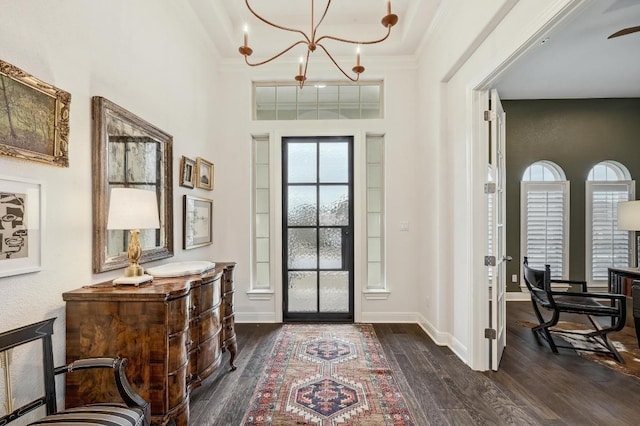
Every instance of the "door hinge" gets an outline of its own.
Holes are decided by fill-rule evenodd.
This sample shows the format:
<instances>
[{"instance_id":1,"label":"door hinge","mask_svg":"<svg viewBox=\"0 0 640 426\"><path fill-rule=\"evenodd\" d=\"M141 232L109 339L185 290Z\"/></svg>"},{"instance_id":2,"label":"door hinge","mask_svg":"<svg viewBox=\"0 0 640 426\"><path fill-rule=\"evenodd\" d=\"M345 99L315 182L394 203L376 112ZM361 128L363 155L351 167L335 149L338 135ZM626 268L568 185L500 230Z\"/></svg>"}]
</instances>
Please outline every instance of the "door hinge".
<instances>
[{"instance_id":1,"label":"door hinge","mask_svg":"<svg viewBox=\"0 0 640 426\"><path fill-rule=\"evenodd\" d=\"M496 115L495 111L489 110L485 110L484 113L484 121L491 121L495 120L496 116Z\"/></svg>"},{"instance_id":2,"label":"door hinge","mask_svg":"<svg viewBox=\"0 0 640 426\"><path fill-rule=\"evenodd\" d=\"M487 194L492 194L496 193L496 189L497 187L495 182L489 182L484 184L484 193Z\"/></svg>"},{"instance_id":3,"label":"door hinge","mask_svg":"<svg viewBox=\"0 0 640 426\"><path fill-rule=\"evenodd\" d=\"M489 339L493 339L492 340L497 338L497 333L495 329L487 328L483 331L485 331L485 338Z\"/></svg>"},{"instance_id":4,"label":"door hinge","mask_svg":"<svg viewBox=\"0 0 640 426\"><path fill-rule=\"evenodd\" d=\"M496 266L496 257L494 256L485 256L484 259L484 265L487 266Z\"/></svg>"}]
</instances>

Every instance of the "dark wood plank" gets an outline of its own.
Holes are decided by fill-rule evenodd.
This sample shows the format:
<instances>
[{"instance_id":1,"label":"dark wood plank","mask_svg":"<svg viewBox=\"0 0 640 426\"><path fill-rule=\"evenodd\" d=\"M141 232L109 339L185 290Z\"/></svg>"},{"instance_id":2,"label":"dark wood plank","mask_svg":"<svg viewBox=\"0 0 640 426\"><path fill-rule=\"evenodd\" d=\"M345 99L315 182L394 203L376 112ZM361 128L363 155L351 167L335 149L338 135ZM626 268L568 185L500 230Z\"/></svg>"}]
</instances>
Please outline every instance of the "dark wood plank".
<instances>
[{"instance_id":1,"label":"dark wood plank","mask_svg":"<svg viewBox=\"0 0 640 426\"><path fill-rule=\"evenodd\" d=\"M573 350L563 350L555 356L546 345L538 345L529 329L517 324L516 320L535 322L529 302L509 302L508 307L507 345L499 372L474 372L447 348L438 346L416 324L374 324L375 331L396 378L399 387L416 418L417 425L600 425L605 424L636 425L640 416L640 381L579 357ZM223 367L191 394L191 425L240 425L280 327L280 324L236 324L238 340L237 372Z\"/></svg>"}]
</instances>

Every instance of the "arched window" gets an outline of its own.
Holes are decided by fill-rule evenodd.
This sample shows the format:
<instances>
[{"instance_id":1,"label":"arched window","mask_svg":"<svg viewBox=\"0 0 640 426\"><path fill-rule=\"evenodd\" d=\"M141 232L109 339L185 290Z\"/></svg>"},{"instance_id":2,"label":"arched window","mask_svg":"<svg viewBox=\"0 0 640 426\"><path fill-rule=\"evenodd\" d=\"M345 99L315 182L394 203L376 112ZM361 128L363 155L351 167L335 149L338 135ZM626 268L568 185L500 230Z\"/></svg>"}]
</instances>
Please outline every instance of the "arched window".
<instances>
[{"instance_id":1,"label":"arched window","mask_svg":"<svg viewBox=\"0 0 640 426\"><path fill-rule=\"evenodd\" d=\"M635 199L635 182L631 180L630 174L627 168L619 162L608 160L597 164L589 172L586 184L586 257L587 279L598 287L605 287L608 279L608 267L629 267L632 249L630 235L628 231L617 229L617 206L619 202Z\"/></svg>"},{"instance_id":2,"label":"arched window","mask_svg":"<svg viewBox=\"0 0 640 426\"><path fill-rule=\"evenodd\" d=\"M528 257L529 264L536 268L544 269L544 265L550 264L553 278L560 279L566 279L568 275L569 222L569 184L562 169L554 163L546 160L531 164L524 172L521 183L521 254Z\"/></svg>"}]
</instances>

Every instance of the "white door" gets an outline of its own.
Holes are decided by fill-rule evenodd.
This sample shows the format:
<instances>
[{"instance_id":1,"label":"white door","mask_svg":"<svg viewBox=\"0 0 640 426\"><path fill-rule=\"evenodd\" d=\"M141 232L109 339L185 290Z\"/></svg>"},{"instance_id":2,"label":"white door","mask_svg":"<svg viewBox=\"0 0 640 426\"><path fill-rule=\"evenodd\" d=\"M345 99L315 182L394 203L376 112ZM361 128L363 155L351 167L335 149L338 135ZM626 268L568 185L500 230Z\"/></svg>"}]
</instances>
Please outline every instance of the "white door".
<instances>
[{"instance_id":1,"label":"white door","mask_svg":"<svg viewBox=\"0 0 640 426\"><path fill-rule=\"evenodd\" d=\"M506 343L506 262L511 259L505 252L506 235L505 230L505 138L505 113L496 90L491 90L489 120L490 141L489 154L489 183L486 191L488 198L487 202L489 223L488 257L487 261L490 291L490 323L488 336L491 340L490 351L491 369L497 371Z\"/></svg>"}]
</instances>

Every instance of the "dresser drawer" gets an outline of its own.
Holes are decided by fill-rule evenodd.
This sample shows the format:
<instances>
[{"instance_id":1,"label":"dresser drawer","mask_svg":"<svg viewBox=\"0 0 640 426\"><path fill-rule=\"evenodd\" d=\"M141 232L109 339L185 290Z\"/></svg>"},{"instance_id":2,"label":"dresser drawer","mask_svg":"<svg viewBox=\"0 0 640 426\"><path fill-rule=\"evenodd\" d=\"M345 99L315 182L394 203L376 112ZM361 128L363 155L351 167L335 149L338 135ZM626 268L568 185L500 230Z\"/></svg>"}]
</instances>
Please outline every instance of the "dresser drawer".
<instances>
[{"instance_id":1,"label":"dresser drawer","mask_svg":"<svg viewBox=\"0 0 640 426\"><path fill-rule=\"evenodd\" d=\"M198 374L202 380L203 379L211 374L218 366L221 360L221 355L220 340L217 335L201 343L198 361Z\"/></svg>"},{"instance_id":2,"label":"dresser drawer","mask_svg":"<svg viewBox=\"0 0 640 426\"><path fill-rule=\"evenodd\" d=\"M230 338L235 336L235 327L234 318L232 317L228 317L223 319L223 330L224 340L226 340Z\"/></svg>"},{"instance_id":3,"label":"dresser drawer","mask_svg":"<svg viewBox=\"0 0 640 426\"><path fill-rule=\"evenodd\" d=\"M190 298L188 295L177 299L171 300L167 302L167 330L169 335L182 332L184 330L188 328L189 316L188 307L190 302Z\"/></svg>"},{"instance_id":4,"label":"dresser drawer","mask_svg":"<svg viewBox=\"0 0 640 426\"><path fill-rule=\"evenodd\" d=\"M199 327L200 333L199 342L203 342L212 336L217 335L220 331L221 328L220 313L219 309L213 309L209 311L202 314L200 320Z\"/></svg>"},{"instance_id":5,"label":"dresser drawer","mask_svg":"<svg viewBox=\"0 0 640 426\"><path fill-rule=\"evenodd\" d=\"M208 281L204 283L200 286L200 312L206 311L216 306L220 303L221 299L220 284L220 278L218 277L217 279Z\"/></svg>"},{"instance_id":6,"label":"dresser drawer","mask_svg":"<svg viewBox=\"0 0 640 426\"><path fill-rule=\"evenodd\" d=\"M177 370L187 363L187 355L189 347L188 331L185 330L181 333L175 334L169 338L168 351L168 356L167 371L171 372Z\"/></svg>"},{"instance_id":7,"label":"dresser drawer","mask_svg":"<svg viewBox=\"0 0 640 426\"><path fill-rule=\"evenodd\" d=\"M187 385L188 363L186 363L180 368L168 374L168 410L170 410L178 405L188 398Z\"/></svg>"},{"instance_id":8,"label":"dresser drawer","mask_svg":"<svg viewBox=\"0 0 640 426\"><path fill-rule=\"evenodd\" d=\"M222 289L223 293L232 292L233 292L235 288L234 285L234 280L230 277L223 277L222 280Z\"/></svg>"}]
</instances>

